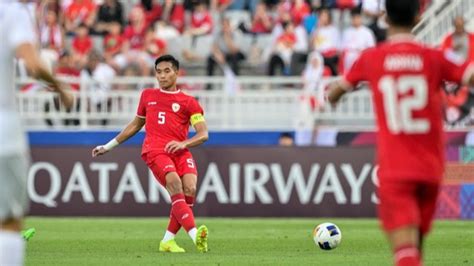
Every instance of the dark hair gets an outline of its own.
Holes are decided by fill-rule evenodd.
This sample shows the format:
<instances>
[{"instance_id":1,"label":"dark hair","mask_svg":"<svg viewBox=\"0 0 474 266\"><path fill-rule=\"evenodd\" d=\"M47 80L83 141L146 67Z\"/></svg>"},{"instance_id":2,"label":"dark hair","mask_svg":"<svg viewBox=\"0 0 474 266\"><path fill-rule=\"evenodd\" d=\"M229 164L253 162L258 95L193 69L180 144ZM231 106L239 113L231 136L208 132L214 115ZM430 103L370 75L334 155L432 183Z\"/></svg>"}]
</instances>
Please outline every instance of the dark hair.
<instances>
[{"instance_id":1,"label":"dark hair","mask_svg":"<svg viewBox=\"0 0 474 266\"><path fill-rule=\"evenodd\" d=\"M283 30L288 30L286 29L290 26L293 26L293 24L291 20L289 21L284 21L281 23Z\"/></svg>"},{"instance_id":2,"label":"dark hair","mask_svg":"<svg viewBox=\"0 0 474 266\"><path fill-rule=\"evenodd\" d=\"M175 69L178 70L179 70L179 61L172 56L173 55L165 54L167 55L163 55L157 58L155 62L155 71L157 66L157 65L162 62L170 62Z\"/></svg>"},{"instance_id":3,"label":"dark hair","mask_svg":"<svg viewBox=\"0 0 474 266\"><path fill-rule=\"evenodd\" d=\"M282 132L279 137L280 139L283 138L289 138L293 139L293 135L289 132Z\"/></svg>"},{"instance_id":4,"label":"dark hair","mask_svg":"<svg viewBox=\"0 0 474 266\"><path fill-rule=\"evenodd\" d=\"M416 18L419 12L420 6L419 0L386 0L386 7L387 15L391 23L395 26L410 27L416 24Z\"/></svg>"},{"instance_id":5,"label":"dark hair","mask_svg":"<svg viewBox=\"0 0 474 266\"><path fill-rule=\"evenodd\" d=\"M357 16L361 16L362 11L361 7L356 7L352 9L351 9L350 13L351 17Z\"/></svg>"},{"instance_id":6,"label":"dark hair","mask_svg":"<svg viewBox=\"0 0 474 266\"><path fill-rule=\"evenodd\" d=\"M85 23L81 23L76 27L79 28L84 28L88 29L88 27Z\"/></svg>"},{"instance_id":7,"label":"dark hair","mask_svg":"<svg viewBox=\"0 0 474 266\"><path fill-rule=\"evenodd\" d=\"M146 11L151 11L153 7L153 3L152 0L142 0L140 1L142 6L143 6Z\"/></svg>"},{"instance_id":8,"label":"dark hair","mask_svg":"<svg viewBox=\"0 0 474 266\"><path fill-rule=\"evenodd\" d=\"M332 24L333 20L332 13L330 9L326 8L321 8L319 9L319 13L320 15L323 11L324 12L328 14L328 20L329 24Z\"/></svg>"}]
</instances>

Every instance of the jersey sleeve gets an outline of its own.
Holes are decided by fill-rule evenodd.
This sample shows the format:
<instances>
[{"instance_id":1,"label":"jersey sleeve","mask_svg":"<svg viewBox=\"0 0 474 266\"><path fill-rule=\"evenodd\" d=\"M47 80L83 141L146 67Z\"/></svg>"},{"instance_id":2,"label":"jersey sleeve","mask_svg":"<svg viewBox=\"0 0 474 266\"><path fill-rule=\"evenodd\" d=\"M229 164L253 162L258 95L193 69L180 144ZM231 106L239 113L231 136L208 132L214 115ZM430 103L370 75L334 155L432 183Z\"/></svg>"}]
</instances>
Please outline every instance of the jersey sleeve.
<instances>
[{"instance_id":1,"label":"jersey sleeve","mask_svg":"<svg viewBox=\"0 0 474 266\"><path fill-rule=\"evenodd\" d=\"M136 116L141 118L145 118L146 116L146 94L147 90L143 90L140 97L139 104L137 110Z\"/></svg>"},{"instance_id":2,"label":"jersey sleeve","mask_svg":"<svg viewBox=\"0 0 474 266\"><path fill-rule=\"evenodd\" d=\"M16 8L12 10L15 14L9 14L12 19L14 19L14 22L10 23L8 33L9 33L8 40L11 47L15 48L22 44L27 43L35 44L37 41L37 33L35 29L35 17L34 12L31 11L26 4L21 4Z\"/></svg>"},{"instance_id":3,"label":"jersey sleeve","mask_svg":"<svg viewBox=\"0 0 474 266\"><path fill-rule=\"evenodd\" d=\"M462 62L458 60L450 58L447 53L441 53L441 71L442 79L448 81L465 84L469 82L470 77L474 74L474 62L468 61Z\"/></svg>"},{"instance_id":4,"label":"jersey sleeve","mask_svg":"<svg viewBox=\"0 0 474 266\"><path fill-rule=\"evenodd\" d=\"M366 59L368 54L364 51L354 63L351 68L347 72L344 77L344 81L348 83L351 87L355 87L359 82L367 80L366 75L365 77L366 72L364 68Z\"/></svg>"},{"instance_id":5,"label":"jersey sleeve","mask_svg":"<svg viewBox=\"0 0 474 266\"><path fill-rule=\"evenodd\" d=\"M198 123L201 122L205 121L204 117L204 113L202 108L196 99L191 97L187 108L189 116L189 120L192 126L193 126Z\"/></svg>"}]
</instances>

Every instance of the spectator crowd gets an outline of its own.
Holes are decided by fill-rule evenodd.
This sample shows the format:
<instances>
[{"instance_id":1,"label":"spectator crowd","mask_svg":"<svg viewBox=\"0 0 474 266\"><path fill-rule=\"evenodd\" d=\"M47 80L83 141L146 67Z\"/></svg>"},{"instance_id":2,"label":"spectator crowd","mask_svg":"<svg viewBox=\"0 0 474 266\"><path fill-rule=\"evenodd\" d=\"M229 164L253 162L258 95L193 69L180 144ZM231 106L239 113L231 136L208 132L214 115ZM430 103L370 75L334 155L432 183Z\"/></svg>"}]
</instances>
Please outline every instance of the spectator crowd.
<instances>
[{"instance_id":1,"label":"spectator crowd","mask_svg":"<svg viewBox=\"0 0 474 266\"><path fill-rule=\"evenodd\" d=\"M152 74L154 58L166 53L170 53L182 60L184 66L202 67L206 75L214 75L217 65L222 70L226 65L238 76L243 66L248 68L247 74L288 75L302 75L309 58L316 57L311 53L318 53L323 57L322 67L324 75L338 75L351 65L361 50L373 46L384 38L384 25L377 22L382 14L380 0L186 0L137 0L133 1L103 0L38 0L35 9L42 55L50 68L55 69L63 57L70 57L70 66L79 71L90 70L88 61L98 57L118 75L148 76ZM334 14L339 15L335 21Z\"/></svg>"},{"instance_id":2,"label":"spectator crowd","mask_svg":"<svg viewBox=\"0 0 474 266\"><path fill-rule=\"evenodd\" d=\"M386 38L386 26L383 16L383 0L129 0L37 0L34 9L36 16L42 57L52 71L60 76L73 77L86 76L97 81L106 81L118 76L152 76L155 58L169 52L179 59L183 66L181 75L214 75L219 71L227 77L239 75L302 76L306 92L315 92L322 77L342 75L352 65L362 50L374 46ZM447 120L454 123L473 116L474 93L472 89L451 84L446 84ZM452 59L460 61L474 58L474 37L464 29L464 19L460 17L454 20L455 31L446 37L441 47ZM111 87L105 83L90 87L104 97ZM423 0L424 9L431 1ZM80 89L75 83L73 89ZM35 86L27 86L26 91ZM205 86L207 90L213 86Z\"/></svg>"}]
</instances>

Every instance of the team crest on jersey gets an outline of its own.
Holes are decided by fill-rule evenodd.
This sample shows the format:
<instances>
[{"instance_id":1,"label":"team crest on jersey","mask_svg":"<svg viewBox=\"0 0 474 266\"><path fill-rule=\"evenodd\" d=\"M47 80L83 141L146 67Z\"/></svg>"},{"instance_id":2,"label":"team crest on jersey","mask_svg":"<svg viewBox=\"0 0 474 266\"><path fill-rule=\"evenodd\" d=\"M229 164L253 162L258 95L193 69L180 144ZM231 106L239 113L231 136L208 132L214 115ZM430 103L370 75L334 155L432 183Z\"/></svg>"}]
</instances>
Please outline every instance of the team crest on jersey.
<instances>
[{"instance_id":1,"label":"team crest on jersey","mask_svg":"<svg viewBox=\"0 0 474 266\"><path fill-rule=\"evenodd\" d=\"M180 108L180 105L177 103L173 103L172 105L172 109L174 112L178 112Z\"/></svg>"}]
</instances>

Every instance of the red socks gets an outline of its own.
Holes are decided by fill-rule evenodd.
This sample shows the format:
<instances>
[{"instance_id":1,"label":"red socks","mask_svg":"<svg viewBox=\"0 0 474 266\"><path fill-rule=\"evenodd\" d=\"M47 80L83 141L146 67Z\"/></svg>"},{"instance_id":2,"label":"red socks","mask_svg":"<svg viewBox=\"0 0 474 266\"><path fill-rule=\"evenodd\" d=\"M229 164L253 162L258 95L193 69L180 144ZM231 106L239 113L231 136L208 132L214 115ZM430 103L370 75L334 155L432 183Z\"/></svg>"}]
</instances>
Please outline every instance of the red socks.
<instances>
[{"instance_id":1,"label":"red socks","mask_svg":"<svg viewBox=\"0 0 474 266\"><path fill-rule=\"evenodd\" d=\"M194 203L194 197L190 196L185 196L182 194L177 194L172 196L171 195L172 205L170 219L167 230L175 234L177 233L182 226L188 231L195 227L194 215L191 209Z\"/></svg>"},{"instance_id":2,"label":"red socks","mask_svg":"<svg viewBox=\"0 0 474 266\"><path fill-rule=\"evenodd\" d=\"M169 223L167 228L167 232L168 231L176 235L179 230L181 227L181 226L177 220L174 216L172 212L170 214Z\"/></svg>"},{"instance_id":3,"label":"red socks","mask_svg":"<svg viewBox=\"0 0 474 266\"><path fill-rule=\"evenodd\" d=\"M401 246L396 249L394 253L394 257L395 263L396 266L421 266L422 264L421 260L420 253L417 247L410 245L404 245L406 246Z\"/></svg>"},{"instance_id":4,"label":"red socks","mask_svg":"<svg viewBox=\"0 0 474 266\"><path fill-rule=\"evenodd\" d=\"M196 199L192 196L189 196L185 195L185 201L190 208L192 208L194 204L194 199Z\"/></svg>"}]
</instances>

